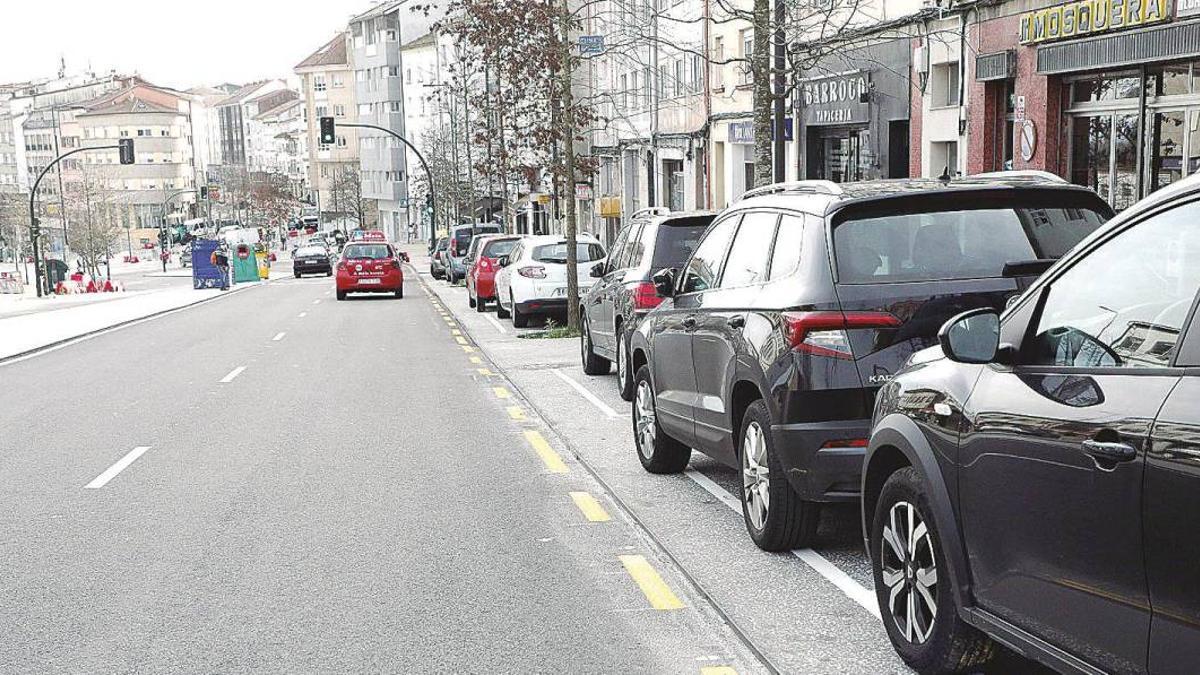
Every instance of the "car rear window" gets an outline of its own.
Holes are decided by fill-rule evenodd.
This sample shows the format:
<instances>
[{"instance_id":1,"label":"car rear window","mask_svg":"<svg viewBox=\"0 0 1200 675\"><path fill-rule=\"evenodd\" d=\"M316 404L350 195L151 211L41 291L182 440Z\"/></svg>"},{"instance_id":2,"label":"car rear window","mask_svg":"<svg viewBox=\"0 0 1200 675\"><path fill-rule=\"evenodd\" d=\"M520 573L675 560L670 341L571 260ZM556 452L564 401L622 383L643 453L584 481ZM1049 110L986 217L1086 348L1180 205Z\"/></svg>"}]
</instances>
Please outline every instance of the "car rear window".
<instances>
[{"instance_id":1,"label":"car rear window","mask_svg":"<svg viewBox=\"0 0 1200 675\"><path fill-rule=\"evenodd\" d=\"M385 244L353 244L346 247L344 254L347 259L358 259L379 260L393 257L390 246Z\"/></svg>"},{"instance_id":2,"label":"car rear window","mask_svg":"<svg viewBox=\"0 0 1200 675\"><path fill-rule=\"evenodd\" d=\"M328 254L327 250L324 247L308 246L297 250L295 255L296 257L315 256L327 256Z\"/></svg>"},{"instance_id":3,"label":"car rear window","mask_svg":"<svg viewBox=\"0 0 1200 675\"><path fill-rule=\"evenodd\" d=\"M490 258L498 258L509 254L517 244L517 239L506 240L490 241L483 251L483 256Z\"/></svg>"},{"instance_id":4,"label":"car rear window","mask_svg":"<svg viewBox=\"0 0 1200 675\"><path fill-rule=\"evenodd\" d=\"M657 238L653 250L652 267L656 269L675 268L682 267L690 257L706 230L713 220L713 216L705 216L663 222L657 229Z\"/></svg>"},{"instance_id":5,"label":"car rear window","mask_svg":"<svg viewBox=\"0 0 1200 675\"><path fill-rule=\"evenodd\" d=\"M868 284L1001 277L1005 263L1060 257L1104 222L1108 214L1089 208L1043 207L1000 207L916 212L874 214L848 218L835 225L833 234L836 263L840 284Z\"/></svg>"},{"instance_id":6,"label":"car rear window","mask_svg":"<svg viewBox=\"0 0 1200 675\"><path fill-rule=\"evenodd\" d=\"M560 243L533 247L532 257L534 261L565 264L567 260L567 245L564 241ZM577 248L577 262L582 263L603 259L605 255L603 248L597 243L578 243Z\"/></svg>"}]
</instances>

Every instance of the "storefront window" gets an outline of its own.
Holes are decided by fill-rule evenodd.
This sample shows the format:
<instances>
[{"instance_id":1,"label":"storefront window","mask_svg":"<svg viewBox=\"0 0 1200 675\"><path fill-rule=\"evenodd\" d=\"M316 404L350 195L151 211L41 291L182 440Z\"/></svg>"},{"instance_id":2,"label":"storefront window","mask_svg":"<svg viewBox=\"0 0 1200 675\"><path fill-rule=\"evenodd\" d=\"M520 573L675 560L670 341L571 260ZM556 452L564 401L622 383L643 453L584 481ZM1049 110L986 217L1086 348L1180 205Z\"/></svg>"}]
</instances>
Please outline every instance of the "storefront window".
<instances>
[{"instance_id":1,"label":"storefront window","mask_svg":"<svg viewBox=\"0 0 1200 675\"><path fill-rule=\"evenodd\" d=\"M1110 183L1111 167L1111 118L1108 114L1100 116L1075 116L1072 121L1072 182L1092 189L1107 201L1111 201L1111 187Z\"/></svg>"},{"instance_id":2,"label":"storefront window","mask_svg":"<svg viewBox=\"0 0 1200 675\"><path fill-rule=\"evenodd\" d=\"M1098 76L1077 81L1073 84L1072 102L1079 103L1125 99L1135 99L1139 97L1140 78L1135 76L1109 77Z\"/></svg>"},{"instance_id":3,"label":"storefront window","mask_svg":"<svg viewBox=\"0 0 1200 675\"><path fill-rule=\"evenodd\" d=\"M1114 145L1114 189L1112 205L1118 211L1133 205L1138 200L1137 169L1138 120L1137 114L1119 114L1115 116L1113 137Z\"/></svg>"},{"instance_id":4,"label":"storefront window","mask_svg":"<svg viewBox=\"0 0 1200 675\"><path fill-rule=\"evenodd\" d=\"M1151 134L1151 170L1149 190L1154 191L1173 183L1183 177L1183 163L1185 120L1184 111L1155 112L1152 117Z\"/></svg>"},{"instance_id":5,"label":"storefront window","mask_svg":"<svg viewBox=\"0 0 1200 675\"><path fill-rule=\"evenodd\" d=\"M1195 111L1190 114L1190 122L1188 136L1188 155L1187 170L1189 175L1200 170L1200 111Z\"/></svg>"},{"instance_id":6,"label":"storefront window","mask_svg":"<svg viewBox=\"0 0 1200 675\"><path fill-rule=\"evenodd\" d=\"M1181 95L1189 93L1190 73L1190 64L1174 64L1165 66L1159 71L1149 73L1147 80L1147 95L1152 97Z\"/></svg>"}]
</instances>

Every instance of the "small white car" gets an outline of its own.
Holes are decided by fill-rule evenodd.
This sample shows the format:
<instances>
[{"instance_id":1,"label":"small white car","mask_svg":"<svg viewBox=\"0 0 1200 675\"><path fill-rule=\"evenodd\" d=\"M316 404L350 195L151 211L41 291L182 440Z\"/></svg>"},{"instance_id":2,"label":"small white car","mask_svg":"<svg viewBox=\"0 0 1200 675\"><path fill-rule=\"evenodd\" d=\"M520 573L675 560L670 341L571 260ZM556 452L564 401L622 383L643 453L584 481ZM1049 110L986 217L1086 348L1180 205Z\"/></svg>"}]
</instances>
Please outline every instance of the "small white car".
<instances>
[{"instance_id":1,"label":"small white car","mask_svg":"<svg viewBox=\"0 0 1200 675\"><path fill-rule=\"evenodd\" d=\"M500 259L502 266L496 277L497 314L501 319L511 316L514 327L526 327L532 315L559 314L565 313L567 306L567 241L560 234L523 237L507 257ZM584 295L595 280L590 274L592 267L607 256L599 240L589 235L580 235L577 239L578 268L577 273L580 297Z\"/></svg>"}]
</instances>

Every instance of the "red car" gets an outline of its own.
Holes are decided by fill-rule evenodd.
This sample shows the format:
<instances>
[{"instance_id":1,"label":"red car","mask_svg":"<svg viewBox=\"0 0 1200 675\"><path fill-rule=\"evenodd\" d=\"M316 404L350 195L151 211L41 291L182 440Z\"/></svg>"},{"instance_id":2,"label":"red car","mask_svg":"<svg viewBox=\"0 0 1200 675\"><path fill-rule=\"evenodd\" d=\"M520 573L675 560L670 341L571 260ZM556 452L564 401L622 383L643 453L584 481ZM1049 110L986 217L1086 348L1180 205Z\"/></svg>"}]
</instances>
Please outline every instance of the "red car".
<instances>
[{"instance_id":1,"label":"red car","mask_svg":"<svg viewBox=\"0 0 1200 675\"><path fill-rule=\"evenodd\" d=\"M349 243L343 251L342 256L336 267L336 298L343 301L351 292L393 293L398 299L403 297L404 276L400 261L393 247L386 243Z\"/></svg>"},{"instance_id":2,"label":"red car","mask_svg":"<svg viewBox=\"0 0 1200 675\"><path fill-rule=\"evenodd\" d=\"M468 269L466 280L470 306L476 308L479 313L486 311L487 302L495 300L495 275L499 268L498 259L511 253L520 236L492 235L479 236L472 244L472 252L473 262Z\"/></svg>"}]
</instances>

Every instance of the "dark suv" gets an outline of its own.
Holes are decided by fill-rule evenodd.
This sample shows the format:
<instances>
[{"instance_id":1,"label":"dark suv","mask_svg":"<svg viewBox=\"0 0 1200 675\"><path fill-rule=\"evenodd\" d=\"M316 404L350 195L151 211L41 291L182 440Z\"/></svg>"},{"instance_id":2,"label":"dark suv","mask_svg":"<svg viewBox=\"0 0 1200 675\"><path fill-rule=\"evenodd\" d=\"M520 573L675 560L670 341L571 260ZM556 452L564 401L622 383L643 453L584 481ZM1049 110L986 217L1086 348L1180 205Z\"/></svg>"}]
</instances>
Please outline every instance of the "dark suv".
<instances>
[{"instance_id":1,"label":"dark suv","mask_svg":"<svg viewBox=\"0 0 1200 675\"><path fill-rule=\"evenodd\" d=\"M938 329L949 318L972 308L999 309L1036 274L1111 217L1111 209L1092 191L1038 176L1015 174L946 181L920 179L843 184L815 180L759 188L716 218L683 271L665 270L654 277L660 294L672 297L644 319L629 348L636 375L633 424L640 461L650 472L677 472L687 465L692 447L741 471L744 519L754 543L769 551L804 546L815 534L820 502L857 501L875 394L913 353L936 343Z\"/></svg>"},{"instance_id":2,"label":"dark suv","mask_svg":"<svg viewBox=\"0 0 1200 675\"><path fill-rule=\"evenodd\" d=\"M1200 588L1195 567L1200 554L1200 320L1196 315L1200 273L1200 181L1189 178L1147 198L1095 233L1043 276L1001 314L987 307L958 316L940 330L940 347L921 353L879 393L862 482L864 526L879 604L889 636L902 657L921 672L961 672L988 659L994 639L1063 672L1192 673L1200 666Z\"/></svg>"},{"instance_id":3,"label":"dark suv","mask_svg":"<svg viewBox=\"0 0 1200 675\"><path fill-rule=\"evenodd\" d=\"M681 266L690 256L715 215L707 211L669 214L650 213L645 217L635 219L618 233L608 258L592 267L591 275L599 279L581 301L581 354L585 373L592 375L607 375L612 361L617 363L618 387L623 400L632 400L633 377L628 358L629 335L635 330L641 317L661 303L662 299L657 293L651 278L659 270Z\"/></svg>"}]
</instances>

